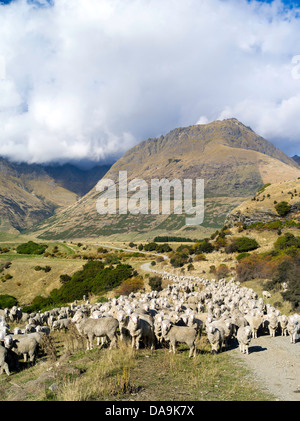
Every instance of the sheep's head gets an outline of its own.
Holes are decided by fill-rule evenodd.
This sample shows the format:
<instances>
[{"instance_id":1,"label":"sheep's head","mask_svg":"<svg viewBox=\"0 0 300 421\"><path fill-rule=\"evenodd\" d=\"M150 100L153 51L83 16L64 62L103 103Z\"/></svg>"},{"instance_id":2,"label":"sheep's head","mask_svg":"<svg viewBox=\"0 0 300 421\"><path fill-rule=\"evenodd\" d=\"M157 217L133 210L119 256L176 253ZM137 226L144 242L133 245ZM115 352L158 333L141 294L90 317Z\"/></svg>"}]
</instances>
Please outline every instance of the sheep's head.
<instances>
[{"instance_id":1,"label":"sheep's head","mask_svg":"<svg viewBox=\"0 0 300 421\"><path fill-rule=\"evenodd\" d=\"M130 317L131 321L136 325L138 324L140 318L139 315L135 314L137 313L132 313Z\"/></svg>"},{"instance_id":2,"label":"sheep's head","mask_svg":"<svg viewBox=\"0 0 300 421\"><path fill-rule=\"evenodd\" d=\"M211 325L208 326L208 331L209 333L214 334L216 331L217 330L215 326Z\"/></svg>"},{"instance_id":3,"label":"sheep's head","mask_svg":"<svg viewBox=\"0 0 300 421\"><path fill-rule=\"evenodd\" d=\"M163 320L162 323L162 334L163 336L167 335L171 328L172 324L170 320Z\"/></svg>"},{"instance_id":4,"label":"sheep's head","mask_svg":"<svg viewBox=\"0 0 300 421\"><path fill-rule=\"evenodd\" d=\"M8 335L4 337L4 346L7 348L11 348L13 344L13 340L11 336L9 335Z\"/></svg>"}]
</instances>

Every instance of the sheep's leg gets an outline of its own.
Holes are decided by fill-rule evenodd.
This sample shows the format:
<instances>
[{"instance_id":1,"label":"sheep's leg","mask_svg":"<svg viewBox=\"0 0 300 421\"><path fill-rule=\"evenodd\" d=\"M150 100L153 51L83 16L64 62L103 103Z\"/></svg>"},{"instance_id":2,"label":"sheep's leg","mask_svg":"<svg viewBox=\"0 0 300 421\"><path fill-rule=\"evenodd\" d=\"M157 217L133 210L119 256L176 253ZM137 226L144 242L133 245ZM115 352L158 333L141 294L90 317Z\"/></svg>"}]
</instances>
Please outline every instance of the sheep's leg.
<instances>
[{"instance_id":1,"label":"sheep's leg","mask_svg":"<svg viewBox=\"0 0 300 421\"><path fill-rule=\"evenodd\" d=\"M136 339L136 348L138 351L140 344L139 343L141 336L137 336Z\"/></svg>"},{"instance_id":2,"label":"sheep's leg","mask_svg":"<svg viewBox=\"0 0 300 421\"><path fill-rule=\"evenodd\" d=\"M93 348L93 337L94 339L93 335L88 335L87 340L87 350L92 350Z\"/></svg>"},{"instance_id":3,"label":"sheep's leg","mask_svg":"<svg viewBox=\"0 0 300 421\"><path fill-rule=\"evenodd\" d=\"M24 360L24 362L27 362L27 353L25 353L23 354Z\"/></svg>"},{"instance_id":4,"label":"sheep's leg","mask_svg":"<svg viewBox=\"0 0 300 421\"><path fill-rule=\"evenodd\" d=\"M195 356L195 345L192 345L190 348L189 354L189 358L192 358L190 357Z\"/></svg>"},{"instance_id":5,"label":"sheep's leg","mask_svg":"<svg viewBox=\"0 0 300 421\"><path fill-rule=\"evenodd\" d=\"M117 347L117 337L115 333L113 334L112 334L106 337L108 338L105 339L110 340L110 347L109 347L110 349L113 348Z\"/></svg>"}]
</instances>

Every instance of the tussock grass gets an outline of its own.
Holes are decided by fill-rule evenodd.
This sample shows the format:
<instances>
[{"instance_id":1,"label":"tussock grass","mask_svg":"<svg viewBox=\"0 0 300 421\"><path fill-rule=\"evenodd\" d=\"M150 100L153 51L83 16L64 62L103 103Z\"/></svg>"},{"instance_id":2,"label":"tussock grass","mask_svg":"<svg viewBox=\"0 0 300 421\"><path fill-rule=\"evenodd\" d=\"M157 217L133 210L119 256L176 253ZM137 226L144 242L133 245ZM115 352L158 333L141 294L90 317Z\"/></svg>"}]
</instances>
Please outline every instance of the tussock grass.
<instances>
[{"instance_id":1,"label":"tussock grass","mask_svg":"<svg viewBox=\"0 0 300 421\"><path fill-rule=\"evenodd\" d=\"M65 401L79 401L106 400L120 398L121 395L131 393L138 388L132 383L131 372L132 368L135 364L135 352L130 346L120 343L118 349L107 349L86 351L84 359L77 360L76 365L81 367L81 370L84 370L84 374L74 379L68 379L61 384L58 395L58 400Z\"/></svg>"}]
</instances>

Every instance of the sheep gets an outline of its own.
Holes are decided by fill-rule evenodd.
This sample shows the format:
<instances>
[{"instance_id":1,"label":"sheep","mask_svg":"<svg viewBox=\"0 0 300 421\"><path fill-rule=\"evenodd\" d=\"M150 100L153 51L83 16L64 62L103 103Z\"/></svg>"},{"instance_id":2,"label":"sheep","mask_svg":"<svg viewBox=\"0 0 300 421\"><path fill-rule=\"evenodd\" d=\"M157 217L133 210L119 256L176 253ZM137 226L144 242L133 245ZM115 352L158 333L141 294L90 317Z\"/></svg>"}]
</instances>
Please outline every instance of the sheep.
<instances>
[{"instance_id":1,"label":"sheep","mask_svg":"<svg viewBox=\"0 0 300 421\"><path fill-rule=\"evenodd\" d=\"M146 346L150 346L151 349L154 349L155 341L154 329L153 320L151 316L143 315L136 313L131 313L127 328L130 333L132 340L132 348L139 349L139 345L140 339Z\"/></svg>"},{"instance_id":2,"label":"sheep","mask_svg":"<svg viewBox=\"0 0 300 421\"><path fill-rule=\"evenodd\" d=\"M288 322L287 328L288 332L291 337L291 343L295 345L297 337L300 333L300 324L298 320L295 316L290 316Z\"/></svg>"},{"instance_id":3,"label":"sheep","mask_svg":"<svg viewBox=\"0 0 300 421\"><path fill-rule=\"evenodd\" d=\"M243 315L239 310L234 310L231 316L231 319L233 326L234 324L233 330L233 334L236 335L238 330L240 327L248 325L248 323L244 316Z\"/></svg>"},{"instance_id":4,"label":"sheep","mask_svg":"<svg viewBox=\"0 0 300 421\"><path fill-rule=\"evenodd\" d=\"M22 316L22 310L19 308L15 306L13 306L10 311L9 313L9 317L10 321L15 322L15 321L19 322L21 320Z\"/></svg>"},{"instance_id":5,"label":"sheep","mask_svg":"<svg viewBox=\"0 0 300 421\"><path fill-rule=\"evenodd\" d=\"M31 363L34 363L38 352L38 344L37 340L33 337L31 337L28 335L11 335L12 340L12 344L11 348L17 355L23 354L24 359L25 363L27 360L28 355Z\"/></svg>"},{"instance_id":6,"label":"sheep","mask_svg":"<svg viewBox=\"0 0 300 421\"><path fill-rule=\"evenodd\" d=\"M268 299L272 297L271 296L270 292L264 290L263 292L262 290L262 295L264 299Z\"/></svg>"},{"instance_id":7,"label":"sheep","mask_svg":"<svg viewBox=\"0 0 300 421\"><path fill-rule=\"evenodd\" d=\"M280 315L278 318L279 326L281 331L281 335L283 336L287 336L287 331L288 319L286 315Z\"/></svg>"},{"instance_id":8,"label":"sheep","mask_svg":"<svg viewBox=\"0 0 300 421\"><path fill-rule=\"evenodd\" d=\"M40 326L40 325L36 327L36 332L39 333L45 333L43 334L49 335L50 333L50 328L47 326Z\"/></svg>"},{"instance_id":9,"label":"sheep","mask_svg":"<svg viewBox=\"0 0 300 421\"><path fill-rule=\"evenodd\" d=\"M54 321L52 325L52 329L62 331L60 330L64 329L65 333L71 323L71 319L59 319L55 321Z\"/></svg>"},{"instance_id":10,"label":"sheep","mask_svg":"<svg viewBox=\"0 0 300 421\"><path fill-rule=\"evenodd\" d=\"M80 318L73 316L72 320L75 324L78 331L80 335L87 337L87 350L93 349L93 341L94 337L98 338L103 337L110 339L110 348L116 345L117 341L117 337L116 333L119 326L119 321L112 317L105 317L97 319L89 318Z\"/></svg>"},{"instance_id":11,"label":"sheep","mask_svg":"<svg viewBox=\"0 0 300 421\"><path fill-rule=\"evenodd\" d=\"M224 329L220 326L216 326L212 324L210 324L206 327L207 337L207 338L212 348L212 354L215 354L222 351L223 346L225 337L225 333Z\"/></svg>"},{"instance_id":12,"label":"sheep","mask_svg":"<svg viewBox=\"0 0 300 421\"><path fill-rule=\"evenodd\" d=\"M186 343L190 349L189 354L189 358L196 356L196 347L195 343L197 335L197 330L192 327L184 326L175 326L170 320L166 319L162 321L162 336L165 340L170 342L170 347L169 352L173 351L174 355L176 351L176 343Z\"/></svg>"},{"instance_id":13,"label":"sheep","mask_svg":"<svg viewBox=\"0 0 300 421\"><path fill-rule=\"evenodd\" d=\"M275 337L276 333L276 329L278 328L278 322L277 318L275 314L270 314L267 319L268 323L267 324L269 331L271 337Z\"/></svg>"},{"instance_id":14,"label":"sheep","mask_svg":"<svg viewBox=\"0 0 300 421\"><path fill-rule=\"evenodd\" d=\"M246 313L245 318L249 324L252 330L252 336L253 338L257 338L257 332L260 326L262 325L263 321L263 315L259 313L258 313L251 314L247 314Z\"/></svg>"},{"instance_id":15,"label":"sheep","mask_svg":"<svg viewBox=\"0 0 300 421\"><path fill-rule=\"evenodd\" d=\"M158 345L161 345L163 341L162 332L162 328L163 314L157 314L155 318L154 319L154 332Z\"/></svg>"},{"instance_id":16,"label":"sheep","mask_svg":"<svg viewBox=\"0 0 300 421\"><path fill-rule=\"evenodd\" d=\"M204 324L200 318L196 317L193 313L188 316L187 326L192 327L193 327L196 329L198 338L200 338L202 333L203 326Z\"/></svg>"},{"instance_id":17,"label":"sheep","mask_svg":"<svg viewBox=\"0 0 300 421\"><path fill-rule=\"evenodd\" d=\"M120 341L125 341L130 337L130 333L128 329L129 317L124 311L119 311L117 315L117 319L119 322Z\"/></svg>"},{"instance_id":18,"label":"sheep","mask_svg":"<svg viewBox=\"0 0 300 421\"><path fill-rule=\"evenodd\" d=\"M209 322L207 326L211 325L215 326L219 328L224 332L224 336L223 345L227 346L230 339L233 335L234 330L234 326L231 320L231 319L226 318L217 320L212 320L209 318L208 320Z\"/></svg>"},{"instance_id":19,"label":"sheep","mask_svg":"<svg viewBox=\"0 0 300 421\"><path fill-rule=\"evenodd\" d=\"M249 354L249 345L251 341L252 335L250 326L242 326L238 329L237 334L237 338L239 345L240 352L247 354Z\"/></svg>"},{"instance_id":20,"label":"sheep","mask_svg":"<svg viewBox=\"0 0 300 421\"><path fill-rule=\"evenodd\" d=\"M9 377L10 373L9 367L6 361L7 357L8 351L6 348L1 345L0 346L0 376L3 372L3 369Z\"/></svg>"}]
</instances>

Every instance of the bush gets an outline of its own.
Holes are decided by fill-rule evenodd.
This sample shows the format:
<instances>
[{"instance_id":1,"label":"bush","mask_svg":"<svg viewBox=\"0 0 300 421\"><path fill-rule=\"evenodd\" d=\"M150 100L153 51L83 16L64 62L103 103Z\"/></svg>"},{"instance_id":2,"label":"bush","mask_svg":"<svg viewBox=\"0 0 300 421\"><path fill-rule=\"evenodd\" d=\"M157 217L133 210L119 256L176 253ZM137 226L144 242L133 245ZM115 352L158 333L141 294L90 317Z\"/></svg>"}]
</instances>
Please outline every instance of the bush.
<instances>
[{"instance_id":1,"label":"bush","mask_svg":"<svg viewBox=\"0 0 300 421\"><path fill-rule=\"evenodd\" d=\"M4 309L5 308L10 308L18 305L18 303L17 299L13 296L5 294L4 295L0 295L0 308Z\"/></svg>"},{"instance_id":2,"label":"bush","mask_svg":"<svg viewBox=\"0 0 300 421\"><path fill-rule=\"evenodd\" d=\"M140 278L142 277L137 277L129 279L128 279L122 282L120 286L118 287L116 291L116 295L127 295L127 296L131 293L137 292L139 290L143 287L143 280Z\"/></svg>"},{"instance_id":3,"label":"bush","mask_svg":"<svg viewBox=\"0 0 300 421\"><path fill-rule=\"evenodd\" d=\"M221 279L227 277L230 273L229 269L226 264L222 264L217 268L216 275L218 279Z\"/></svg>"},{"instance_id":4,"label":"bush","mask_svg":"<svg viewBox=\"0 0 300 421\"><path fill-rule=\"evenodd\" d=\"M291 206L285 201L280 201L275 207L276 210L278 214L282 217L286 216L290 211L291 210Z\"/></svg>"},{"instance_id":5,"label":"bush","mask_svg":"<svg viewBox=\"0 0 300 421\"><path fill-rule=\"evenodd\" d=\"M162 278L158 276L154 276L154 277L149 278L149 286L150 286L152 291L161 291L162 289Z\"/></svg>"},{"instance_id":6,"label":"bush","mask_svg":"<svg viewBox=\"0 0 300 421\"><path fill-rule=\"evenodd\" d=\"M42 310L61 305L82 299L83 295L94 294L103 294L117 287L125 280L133 276L133 268L129 265L119 264L115 267L104 267L104 263L97 261L90 261L83 266L82 270L76 272L69 280L64 277L64 280L66 280L60 288L52 290L49 296L47 298L39 296L33 300L31 305L26 307L24 311L31 312Z\"/></svg>"},{"instance_id":7,"label":"bush","mask_svg":"<svg viewBox=\"0 0 300 421\"><path fill-rule=\"evenodd\" d=\"M266 256L252 254L240 260L236 268L237 279L239 282L243 282L258 278L266 279L271 279L275 272L277 267L276 262L273 261L273 256L270 255Z\"/></svg>"},{"instance_id":8,"label":"bush","mask_svg":"<svg viewBox=\"0 0 300 421\"><path fill-rule=\"evenodd\" d=\"M236 258L238 261L246 257L250 256L250 254L246 252L242 252L244 253L240 253Z\"/></svg>"},{"instance_id":9,"label":"bush","mask_svg":"<svg viewBox=\"0 0 300 421\"><path fill-rule=\"evenodd\" d=\"M196 243L193 247L193 250L195 254L206 253L210 253L214 251L215 249L215 247L210 243L208 239L205 239L201 241Z\"/></svg>"},{"instance_id":10,"label":"bush","mask_svg":"<svg viewBox=\"0 0 300 421\"><path fill-rule=\"evenodd\" d=\"M38 265L34 267L34 270L39 271L43 270L43 271L47 273L47 272L51 271L51 267L49 266L42 267Z\"/></svg>"},{"instance_id":11,"label":"bush","mask_svg":"<svg viewBox=\"0 0 300 421\"><path fill-rule=\"evenodd\" d=\"M194 259L195 262L204 261L206 261L207 260L204 254L197 254Z\"/></svg>"},{"instance_id":12,"label":"bush","mask_svg":"<svg viewBox=\"0 0 300 421\"><path fill-rule=\"evenodd\" d=\"M234 242L236 246L236 251L238 251L240 253L251 251L256 249L260 246L259 245L255 239L252 239L248 237L242 237L235 239Z\"/></svg>"},{"instance_id":13,"label":"bush","mask_svg":"<svg viewBox=\"0 0 300 421\"><path fill-rule=\"evenodd\" d=\"M172 266L176 268L184 266L184 264L188 263L189 256L185 253L181 252L176 252L171 256L170 263Z\"/></svg>"},{"instance_id":14,"label":"bush","mask_svg":"<svg viewBox=\"0 0 300 421\"><path fill-rule=\"evenodd\" d=\"M16 250L18 254L35 254L40 255L44 253L48 246L44 244L38 244L32 241L28 241L30 242L24 243L22 244L17 247Z\"/></svg>"},{"instance_id":15,"label":"bush","mask_svg":"<svg viewBox=\"0 0 300 421\"><path fill-rule=\"evenodd\" d=\"M284 235L279 238L278 238L274 244L275 249L278 250L287 250L287 249L292 247L298 249L300 248L300 237L295 237L293 234L289 233L285 233Z\"/></svg>"}]
</instances>

